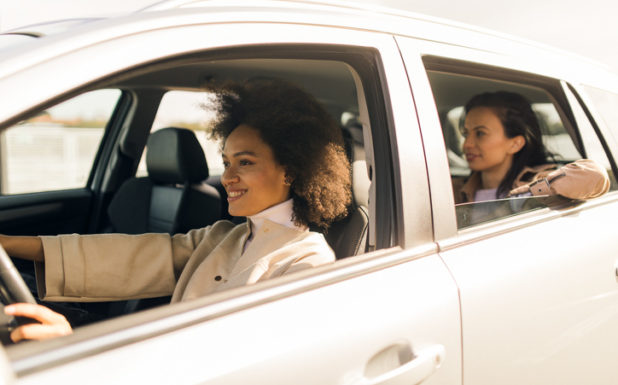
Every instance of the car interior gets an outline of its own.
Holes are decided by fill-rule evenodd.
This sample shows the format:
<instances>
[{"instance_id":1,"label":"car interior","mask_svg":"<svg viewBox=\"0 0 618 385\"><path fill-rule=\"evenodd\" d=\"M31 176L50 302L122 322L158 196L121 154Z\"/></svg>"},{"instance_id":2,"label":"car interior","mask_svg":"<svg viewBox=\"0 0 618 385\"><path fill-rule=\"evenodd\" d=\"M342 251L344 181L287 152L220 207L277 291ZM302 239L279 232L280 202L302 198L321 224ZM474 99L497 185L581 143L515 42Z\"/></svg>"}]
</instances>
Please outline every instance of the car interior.
<instances>
[{"instance_id":1,"label":"car interior","mask_svg":"<svg viewBox=\"0 0 618 385\"><path fill-rule=\"evenodd\" d=\"M68 226L66 232L90 233L115 232L134 234L149 232L179 233L206 226L220 219L242 222L244 218L232 218L227 212L226 194L220 180L221 169L206 159L220 159L218 144L209 143L205 130L209 121L194 122L177 114L171 117L173 123L163 128L154 125L161 102L168 93L191 93L198 96L198 102L192 108L201 109L200 104L209 103L208 94L202 87L210 82L241 81L259 78L283 79L298 85L316 97L340 124L352 168L353 184L353 202L346 217L332 225L324 235L339 259L361 254L368 250L370 180L363 139L370 126L365 101L359 99L358 87L363 87L354 68L344 61L320 59L274 58L239 58L207 60L196 56L167 62L147 65L93 85L65 99L61 103L101 89L121 90L117 104L107 123L88 181L88 189L93 197L82 226ZM76 326L168 303L169 297L107 303L44 303L64 315ZM31 290L36 293L34 274L30 263L14 260ZM19 228L8 223L6 234L19 234ZM50 228L37 234L59 234Z\"/></svg>"},{"instance_id":2,"label":"car interior","mask_svg":"<svg viewBox=\"0 0 618 385\"><path fill-rule=\"evenodd\" d=\"M466 178L470 173L462 148L464 138L459 130L465 117L464 107L468 100L477 94L504 90L519 93L529 100L540 124L544 143L551 156L554 163L565 164L584 158L591 158L606 166L612 185L612 189L616 189L616 183L611 162L606 150L598 140L594 132L583 133L584 126L583 119L575 119L576 111L572 111L562 86L557 80L538 77L481 66L472 66L460 63L454 67L451 61L427 57L425 63L441 123L452 178ZM458 225L460 229L532 210L561 207L574 203L558 197L546 198L512 198L493 201L465 203L456 205Z\"/></svg>"},{"instance_id":3,"label":"car interior","mask_svg":"<svg viewBox=\"0 0 618 385\"><path fill-rule=\"evenodd\" d=\"M188 90L199 91L201 86L209 81L244 80L259 78L273 78L284 79L300 86L315 96L341 125L343 135L346 142L346 150L355 171L353 185L354 205L348 217L336 224L326 233L327 239L335 250L339 259L362 252L367 232L368 217L367 210L367 193L370 183L366 170L362 128L358 119L359 109L355 81L348 65L339 61L283 59L238 59L195 63L151 72L122 81L117 87L137 89L141 92L151 92L152 85L157 85L156 95L172 90ZM208 212L217 214L213 217L185 219L189 223L166 232L175 233L210 224L219 219L243 220L229 217L225 192L220 181L220 175L208 175L207 167L203 167L205 174L196 175L189 180L181 180L171 176L167 178L157 175L156 167L157 153L170 149L170 139L157 140L161 131L172 132L187 132L179 128L168 128L150 133L147 148L148 177L162 180L168 185L193 185L192 191L196 191L196 196L203 196L205 190L210 191L213 198L219 193L218 201L209 203ZM187 155L185 147L175 147L180 161L185 163L185 171L180 171L181 165L176 166L186 179L194 172L194 168L202 165L204 155L199 154L199 149L194 145L195 157ZM195 214L194 202L186 202L191 208L182 208L187 213ZM107 213L116 211L115 205L111 203ZM165 213L163 217L169 217L169 213ZM160 167L169 168L160 163ZM203 101L207 102L206 94ZM151 207L150 215L154 214ZM191 145L186 142L183 146Z\"/></svg>"}]
</instances>

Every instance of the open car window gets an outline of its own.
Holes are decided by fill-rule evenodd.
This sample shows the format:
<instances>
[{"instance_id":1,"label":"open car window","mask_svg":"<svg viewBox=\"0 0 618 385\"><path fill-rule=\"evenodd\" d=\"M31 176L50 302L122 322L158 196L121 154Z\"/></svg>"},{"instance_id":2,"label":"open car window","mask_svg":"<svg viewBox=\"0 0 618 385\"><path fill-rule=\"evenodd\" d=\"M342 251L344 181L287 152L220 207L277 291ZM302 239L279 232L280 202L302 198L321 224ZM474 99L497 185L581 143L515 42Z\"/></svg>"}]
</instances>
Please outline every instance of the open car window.
<instances>
[{"instance_id":1,"label":"open car window","mask_svg":"<svg viewBox=\"0 0 618 385\"><path fill-rule=\"evenodd\" d=\"M335 252L338 259L345 258L392 246L393 238L378 238L377 244L369 244L369 199L371 180L369 174L371 148L364 143L372 135L371 126L379 122L381 127L386 127L383 101L374 84L371 98L364 99L365 87L376 79L365 61L341 55L333 59L297 58L253 59L239 49L238 58L216 60L216 54L168 63L141 68L132 76L125 74L119 79L112 78L102 84L103 90L110 88L121 89L132 95L130 107L126 107L127 113L118 115L123 121L106 125L118 131L106 137L118 140L113 149L103 154L98 172L103 190L114 191L119 187L118 175L126 175L131 172L137 177L147 177L147 170L140 161L148 150L146 141L150 133L166 127L178 127L193 130L202 145L210 168L211 178L206 180L224 194L220 184L221 162L219 143L208 140L207 129L215 117L206 115L203 105L211 102L201 83L194 79L214 79L223 82L265 77L285 80L301 87L316 98L339 124L344 140L345 150L352 167L353 179L353 207L349 210L354 216L351 231L346 223L339 227L333 226L325 235ZM69 315L72 325L81 326L125 314L129 311L143 310L169 302L169 298L160 300L144 301L137 303L88 303L51 305L55 310ZM55 106L50 106L48 110L77 101L84 97L104 91L97 89L79 94ZM387 177L391 172L374 171L385 169L383 164L374 169L373 178ZM383 195L375 204L392 205L392 199ZM376 210L391 223L393 217L384 211ZM381 226L381 231L388 233L390 225ZM106 214L103 210L101 217L104 222ZM110 143L105 143L104 148L111 148ZM387 165L388 159L379 159ZM103 127L98 132L103 135Z\"/></svg>"},{"instance_id":2,"label":"open car window","mask_svg":"<svg viewBox=\"0 0 618 385\"><path fill-rule=\"evenodd\" d=\"M331 35L324 26L318 28L324 35L315 35L284 23L280 26L293 34L280 40L281 33L269 25L252 24L252 36L237 32L247 29L244 25L208 26L206 33L196 34L192 23L185 36L196 45L177 48L179 40L172 35L151 47L158 34L170 32L157 27L155 36L135 34L87 46L105 59L97 66L85 66L77 86L53 88L45 100L32 105L32 110L19 110L25 117L36 108L48 108L99 89L119 89L125 95L106 127L89 194L83 199L95 213L85 218L92 221L83 233L99 233L106 230L110 203L125 181L135 177L141 182L144 174L137 173L139 162L147 149L149 134L166 127L187 128L203 136L203 122L187 113L185 107L199 111L199 103L205 103L204 86L208 81L221 82L268 78L280 79L301 87L316 98L336 121L344 137L346 154L352 163L354 208L349 212L356 216L338 227L332 226L324 236L339 260L249 285L224 290L170 305L170 298L114 298L112 303L104 300L59 302L55 310L81 320L73 335L39 343L27 343L5 349L19 376L27 376L55 366L79 365L81 360L119 350L129 350L134 344L171 340L189 328L214 329L222 318L242 317L249 310L261 311L263 305L297 302L297 298L318 290L327 295L339 282L347 283L352 275L365 275L392 263L392 257L407 251L407 238L420 232L422 242L431 237L430 226L416 227L406 234L401 206L403 193L398 187L399 172L392 139L401 122L415 119L405 71L392 36L355 31ZM220 192L223 205L227 200L214 167L206 182ZM61 61L51 59L31 69L38 76L48 76L47 66ZM141 55L126 55L126 47L136 47L134 39L143 39ZM203 147L208 159L221 159L217 145ZM425 248L406 253L425 257L434 244L428 243ZM116 211L131 219L134 205L129 204ZM414 154L422 154L422 142L417 140L405 146L415 146ZM422 205L415 215L430 216L429 205ZM72 55L82 60L92 56L92 52L82 53L77 49ZM214 354L226 343L208 343ZM401 96L391 100L389 90L400 89ZM426 175L422 169L417 177L425 188ZM196 96L174 102L173 97L188 94ZM419 194L422 201L429 200L427 188ZM278 312L266 316L279 322ZM234 36L233 44L227 44L227 36ZM164 42L170 44L168 51L162 48ZM199 210L192 210L196 217L201 217ZM348 236L350 227L355 236ZM83 232L72 230L66 234Z\"/></svg>"},{"instance_id":3,"label":"open car window","mask_svg":"<svg viewBox=\"0 0 618 385\"><path fill-rule=\"evenodd\" d=\"M468 100L475 95L486 92L507 91L519 93L529 100L541 128L543 142L549 154L547 163L553 163L559 166L584 158L592 159L606 168L613 183L614 179L611 165L598 137L574 97L562 88L559 81L544 79L540 81L520 81L517 76L487 77L429 69L427 72L434 96L440 119L448 158L449 167L454 189L460 188L471 173L463 153L463 137L461 130L465 118L464 107ZM516 197L478 202L457 203L455 207L458 228L463 229L472 226L518 215L523 213L542 209L564 207L570 200L560 197Z\"/></svg>"}]
</instances>

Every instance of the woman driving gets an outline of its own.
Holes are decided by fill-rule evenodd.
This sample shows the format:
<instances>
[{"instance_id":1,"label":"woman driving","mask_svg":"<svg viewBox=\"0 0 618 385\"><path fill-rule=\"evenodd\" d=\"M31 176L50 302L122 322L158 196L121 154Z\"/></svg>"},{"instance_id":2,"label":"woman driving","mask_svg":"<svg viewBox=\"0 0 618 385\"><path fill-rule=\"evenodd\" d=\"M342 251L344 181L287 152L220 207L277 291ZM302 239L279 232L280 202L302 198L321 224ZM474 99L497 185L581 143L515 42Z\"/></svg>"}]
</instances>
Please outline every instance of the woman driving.
<instances>
[{"instance_id":1,"label":"woman driving","mask_svg":"<svg viewBox=\"0 0 618 385\"><path fill-rule=\"evenodd\" d=\"M229 221L221 220L207 227L176 235L158 234L127 235L118 234L0 237L0 242L11 256L37 262L37 282L40 298L49 301L99 301L122 300L172 295L172 302L184 301L227 289L250 284L335 261L334 254L321 234L309 230L309 225L326 228L335 220L344 216L351 199L349 163L345 154L340 127L312 96L290 84L272 80L257 80L241 84L233 83L213 89L219 118L210 135L221 141L224 170L221 181L226 191L231 216L247 216L246 223L236 225ZM70 333L72 329L64 317L41 305L14 304L4 308L7 314L25 316L38 320L40 324L24 325L14 330L10 337L15 341L26 339L41 339Z\"/></svg>"},{"instance_id":2,"label":"woman driving","mask_svg":"<svg viewBox=\"0 0 618 385\"><path fill-rule=\"evenodd\" d=\"M466 179L454 178L453 183L456 203L490 200L512 196L537 195L559 195L573 199L587 199L597 197L608 191L610 184L606 170L592 160L584 159L561 166L548 161L550 157L543 144L541 131L537 118L528 101L520 94L503 91L475 95L465 106L465 121L461 131L464 137L463 151L472 173Z\"/></svg>"}]
</instances>

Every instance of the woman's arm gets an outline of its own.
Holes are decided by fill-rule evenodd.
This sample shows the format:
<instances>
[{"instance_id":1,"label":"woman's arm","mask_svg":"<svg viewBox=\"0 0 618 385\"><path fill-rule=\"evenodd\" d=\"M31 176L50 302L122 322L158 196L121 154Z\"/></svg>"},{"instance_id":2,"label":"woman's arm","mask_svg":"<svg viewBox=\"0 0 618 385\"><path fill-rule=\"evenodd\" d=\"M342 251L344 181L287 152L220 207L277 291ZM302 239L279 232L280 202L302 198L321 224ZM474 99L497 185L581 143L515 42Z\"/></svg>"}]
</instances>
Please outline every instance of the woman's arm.
<instances>
[{"instance_id":1,"label":"woman's arm","mask_svg":"<svg viewBox=\"0 0 618 385\"><path fill-rule=\"evenodd\" d=\"M44 255L42 242L40 238L36 236L12 236L0 235L0 244L10 256L22 259L38 262L44 262Z\"/></svg>"},{"instance_id":2,"label":"woman's arm","mask_svg":"<svg viewBox=\"0 0 618 385\"><path fill-rule=\"evenodd\" d=\"M511 196L529 192L533 195L560 195L572 199L589 199L599 197L608 191L610 187L610 181L606 170L595 161L588 159L581 159L561 167L552 171L545 171L541 172L535 176L533 182L516 188L511 191L509 195Z\"/></svg>"},{"instance_id":3,"label":"woman's arm","mask_svg":"<svg viewBox=\"0 0 618 385\"><path fill-rule=\"evenodd\" d=\"M71 326L64 316L38 304L22 303L16 303L4 307L4 312L8 315L29 317L39 322L23 325L15 329L11 333L11 339L15 342L29 339L38 340L56 337L71 334L72 330ZM37 262L44 262L44 257L43 246L40 238L35 236L10 236L0 235L0 243L10 256Z\"/></svg>"}]
</instances>

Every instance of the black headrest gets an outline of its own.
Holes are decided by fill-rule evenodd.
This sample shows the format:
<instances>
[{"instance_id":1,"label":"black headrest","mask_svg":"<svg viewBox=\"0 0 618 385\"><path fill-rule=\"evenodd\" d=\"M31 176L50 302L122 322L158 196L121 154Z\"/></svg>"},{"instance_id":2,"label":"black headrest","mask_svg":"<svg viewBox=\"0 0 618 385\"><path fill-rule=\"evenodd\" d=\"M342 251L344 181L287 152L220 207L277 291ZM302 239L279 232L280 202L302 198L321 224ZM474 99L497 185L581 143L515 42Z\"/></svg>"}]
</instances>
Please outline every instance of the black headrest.
<instances>
[{"instance_id":1,"label":"black headrest","mask_svg":"<svg viewBox=\"0 0 618 385\"><path fill-rule=\"evenodd\" d=\"M208 178L208 168L203 150L195 135L191 130L181 128L169 127L154 132L148 137L147 148L146 163L149 177L156 183L171 184L198 183Z\"/></svg>"}]
</instances>

